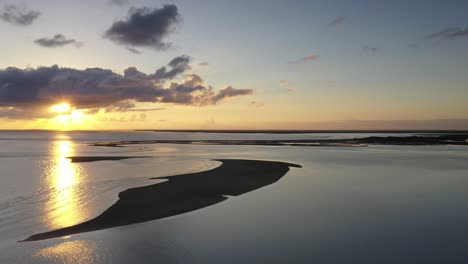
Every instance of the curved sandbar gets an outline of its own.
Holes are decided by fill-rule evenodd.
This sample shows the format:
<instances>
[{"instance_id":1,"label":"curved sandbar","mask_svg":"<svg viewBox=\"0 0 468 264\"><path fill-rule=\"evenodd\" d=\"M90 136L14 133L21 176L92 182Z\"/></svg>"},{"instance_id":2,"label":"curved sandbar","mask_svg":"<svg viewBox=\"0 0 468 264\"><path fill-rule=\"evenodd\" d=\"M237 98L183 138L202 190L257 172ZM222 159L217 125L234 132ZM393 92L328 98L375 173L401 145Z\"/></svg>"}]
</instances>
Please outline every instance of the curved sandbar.
<instances>
[{"instance_id":1,"label":"curved sandbar","mask_svg":"<svg viewBox=\"0 0 468 264\"><path fill-rule=\"evenodd\" d=\"M300 165L282 162L251 160L229 160L223 159L218 161L222 162L221 166L207 171L152 179L167 179L167 181L147 186L129 189L119 193L119 200L100 215L93 219L76 225L33 235L22 241L36 241L115 227L159 219L192 211L216 204L228 199L225 195L238 196L271 184L279 180L289 171L289 167L301 168Z\"/></svg>"}]
</instances>

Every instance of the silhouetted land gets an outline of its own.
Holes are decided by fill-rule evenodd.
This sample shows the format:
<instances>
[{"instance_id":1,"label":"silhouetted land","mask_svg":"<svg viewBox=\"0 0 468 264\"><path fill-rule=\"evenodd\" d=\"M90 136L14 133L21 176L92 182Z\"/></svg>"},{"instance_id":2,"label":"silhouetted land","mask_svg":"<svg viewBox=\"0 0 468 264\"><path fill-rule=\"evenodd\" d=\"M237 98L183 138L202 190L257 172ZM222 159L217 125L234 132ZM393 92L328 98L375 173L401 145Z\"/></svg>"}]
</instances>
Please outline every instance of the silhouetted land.
<instances>
[{"instance_id":1,"label":"silhouetted land","mask_svg":"<svg viewBox=\"0 0 468 264\"><path fill-rule=\"evenodd\" d=\"M33 235L22 241L35 241L104 229L159 219L184 213L199 209L219 203L229 198L225 196L238 196L271 184L279 180L289 171L289 167L302 167L295 164L281 162L250 160L218 160L223 164L215 169L207 171L153 179L167 179L167 181L147 186L129 189L118 194L119 200L100 215L93 219L76 225Z\"/></svg>"},{"instance_id":2,"label":"silhouetted land","mask_svg":"<svg viewBox=\"0 0 468 264\"><path fill-rule=\"evenodd\" d=\"M187 140L155 140L133 141L101 142L90 143L93 146L120 147L124 145L139 144L183 144L206 145L255 145L278 146L343 146L347 146L351 147L356 146L364 146L369 144L374 145L411 145L415 146L420 145L468 145L468 134L447 134L443 135L427 135L401 136L396 136L380 137L376 136L360 138L340 139L312 139L276 140L199 140L195 141Z\"/></svg>"},{"instance_id":3,"label":"silhouetted land","mask_svg":"<svg viewBox=\"0 0 468 264\"><path fill-rule=\"evenodd\" d=\"M236 133L241 134L245 133L256 134L305 134L328 133L381 133L404 134L414 134L423 133L440 134L459 133L468 134L468 130L202 130L191 130L169 129L154 130L152 129L149 130L145 129L134 130L137 131L141 131L164 132L178 132L201 133Z\"/></svg>"}]
</instances>

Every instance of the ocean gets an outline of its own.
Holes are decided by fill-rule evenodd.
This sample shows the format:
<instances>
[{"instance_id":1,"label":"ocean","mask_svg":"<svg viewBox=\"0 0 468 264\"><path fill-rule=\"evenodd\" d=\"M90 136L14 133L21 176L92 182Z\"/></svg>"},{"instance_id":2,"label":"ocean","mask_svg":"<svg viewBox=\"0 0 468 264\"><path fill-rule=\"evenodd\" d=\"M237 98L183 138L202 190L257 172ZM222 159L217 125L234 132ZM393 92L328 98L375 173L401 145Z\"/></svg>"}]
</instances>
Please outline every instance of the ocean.
<instances>
[{"instance_id":1,"label":"ocean","mask_svg":"<svg viewBox=\"0 0 468 264\"><path fill-rule=\"evenodd\" d=\"M356 147L324 146L276 146L181 144L135 144L118 147L91 146L90 143L100 141L189 140L251 140L336 139L396 134L351 133L326 133L282 134L125 131L94 132L74 131L0 131L0 263L243 263L468 263L468 147L448 145L434 146L407 146L373 145ZM18 242L34 234L71 226L95 218L118 200L118 194L128 189L164 182L166 180L152 178L208 171L221 165L220 159L239 159L287 162L302 166L292 168L277 181L241 195L230 195L222 202L195 210L159 219L32 242ZM73 163L68 156L129 156L137 158Z\"/></svg>"}]
</instances>

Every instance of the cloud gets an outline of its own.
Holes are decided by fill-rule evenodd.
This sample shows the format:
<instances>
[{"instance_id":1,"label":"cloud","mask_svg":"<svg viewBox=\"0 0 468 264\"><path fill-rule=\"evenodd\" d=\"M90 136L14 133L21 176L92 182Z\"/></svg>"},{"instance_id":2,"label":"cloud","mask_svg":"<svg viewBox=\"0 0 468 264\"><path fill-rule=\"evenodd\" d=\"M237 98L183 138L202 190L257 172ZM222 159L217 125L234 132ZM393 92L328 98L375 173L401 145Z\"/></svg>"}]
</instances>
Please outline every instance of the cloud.
<instances>
[{"instance_id":1,"label":"cloud","mask_svg":"<svg viewBox=\"0 0 468 264\"><path fill-rule=\"evenodd\" d=\"M434 39L451 39L464 37L468 37L468 28L455 27L453 28L447 28L441 31L429 34L430 35L425 36L425 39L431 40Z\"/></svg>"},{"instance_id":2,"label":"cloud","mask_svg":"<svg viewBox=\"0 0 468 264\"><path fill-rule=\"evenodd\" d=\"M142 8L131 8L129 11L129 17L125 20L121 20L116 22L106 31L104 36L118 44L133 47L147 47L159 50L167 49L171 44L165 41L165 39L173 30L176 24L180 22L180 16L177 7L174 5L165 5L161 8L157 8L151 9L146 7Z\"/></svg>"},{"instance_id":3,"label":"cloud","mask_svg":"<svg viewBox=\"0 0 468 264\"><path fill-rule=\"evenodd\" d=\"M191 60L189 56L180 56L175 58L168 63L167 67L162 67L156 71L154 75L156 79L161 80L171 79L185 72L186 71L191 69L191 68L189 64L190 60Z\"/></svg>"},{"instance_id":4,"label":"cloud","mask_svg":"<svg viewBox=\"0 0 468 264\"><path fill-rule=\"evenodd\" d=\"M226 98L232 97L245 95L249 95L253 94L253 90L249 89L236 89L231 86L229 86L220 90L216 95L212 97L212 102L215 103L216 103Z\"/></svg>"},{"instance_id":5,"label":"cloud","mask_svg":"<svg viewBox=\"0 0 468 264\"><path fill-rule=\"evenodd\" d=\"M35 40L34 43L35 43L43 47L50 48L62 47L71 44L75 44L76 47L81 47L82 43L77 41L74 39L69 39L64 36L65 35L60 34L56 34L54 37L50 38L40 38Z\"/></svg>"},{"instance_id":6,"label":"cloud","mask_svg":"<svg viewBox=\"0 0 468 264\"><path fill-rule=\"evenodd\" d=\"M259 102L255 101L251 101L249 104L250 107L259 108L264 107L264 103Z\"/></svg>"},{"instance_id":7,"label":"cloud","mask_svg":"<svg viewBox=\"0 0 468 264\"><path fill-rule=\"evenodd\" d=\"M335 26L341 24L342 24L348 20L348 18L344 16L339 16L335 18L327 25L331 26Z\"/></svg>"},{"instance_id":8,"label":"cloud","mask_svg":"<svg viewBox=\"0 0 468 264\"><path fill-rule=\"evenodd\" d=\"M129 4L130 1L128 0L109 0L109 3L113 5L122 6Z\"/></svg>"},{"instance_id":9,"label":"cloud","mask_svg":"<svg viewBox=\"0 0 468 264\"><path fill-rule=\"evenodd\" d=\"M164 110L167 108L158 107L150 108L134 108L136 107L135 102L131 101L120 101L104 108L104 112L146 112ZM96 113L99 109L96 108L91 111L92 113Z\"/></svg>"},{"instance_id":10,"label":"cloud","mask_svg":"<svg viewBox=\"0 0 468 264\"><path fill-rule=\"evenodd\" d=\"M289 63L294 64L301 64L306 63L312 61L314 61L318 59L318 56L314 54L310 54L310 55L304 57L291 61L289 61Z\"/></svg>"},{"instance_id":11,"label":"cloud","mask_svg":"<svg viewBox=\"0 0 468 264\"><path fill-rule=\"evenodd\" d=\"M141 54L142 52L136 49L129 47L126 48L126 49L131 52L135 54Z\"/></svg>"},{"instance_id":12,"label":"cloud","mask_svg":"<svg viewBox=\"0 0 468 264\"><path fill-rule=\"evenodd\" d=\"M98 68L78 69L55 66L22 69L11 67L0 70L0 115L5 116L19 116L23 113L32 112L26 116L41 117L42 111L35 111L63 101L67 102L78 109L88 109L90 114L104 108L106 112L123 112L136 109L136 102L161 103L168 103L198 106L213 105L228 98L253 94L253 89L237 89L229 86L217 91L211 86L206 84L200 76L187 72L191 67L187 64L191 59L187 56L179 56L170 61L167 66L162 67L152 74L147 74L139 71L134 67L127 68L122 75L107 69ZM178 83L174 80L182 76ZM146 111L156 110L151 108Z\"/></svg>"},{"instance_id":13,"label":"cloud","mask_svg":"<svg viewBox=\"0 0 468 264\"><path fill-rule=\"evenodd\" d=\"M34 118L37 114L37 109L20 109L12 107L1 107L0 105L0 119L14 119L18 120L23 119L27 119Z\"/></svg>"},{"instance_id":14,"label":"cloud","mask_svg":"<svg viewBox=\"0 0 468 264\"><path fill-rule=\"evenodd\" d=\"M160 102L199 106L212 105L216 104L220 101L230 97L249 95L253 94L253 89L238 89L228 86L220 90L216 93L211 86L206 86L200 76L193 74L188 74L182 83L178 83L172 82L166 90L168 92L160 98Z\"/></svg>"},{"instance_id":15,"label":"cloud","mask_svg":"<svg viewBox=\"0 0 468 264\"><path fill-rule=\"evenodd\" d=\"M375 46L373 46L365 45L362 49L364 52L369 53L375 54L380 48L379 48Z\"/></svg>"},{"instance_id":16,"label":"cloud","mask_svg":"<svg viewBox=\"0 0 468 264\"><path fill-rule=\"evenodd\" d=\"M158 107L156 108L144 108L130 109L126 111L133 112L146 112L157 111L164 110L167 108Z\"/></svg>"},{"instance_id":17,"label":"cloud","mask_svg":"<svg viewBox=\"0 0 468 264\"><path fill-rule=\"evenodd\" d=\"M15 5L5 5L3 9L3 11L0 15L0 18L6 22L10 23L11 24L22 26L27 26L32 24L41 14L40 12L32 10L28 10L24 7Z\"/></svg>"},{"instance_id":18,"label":"cloud","mask_svg":"<svg viewBox=\"0 0 468 264\"><path fill-rule=\"evenodd\" d=\"M291 85L291 83L287 80L280 80L279 82L280 86L284 87L286 89L291 92L296 90L296 87Z\"/></svg>"},{"instance_id":19,"label":"cloud","mask_svg":"<svg viewBox=\"0 0 468 264\"><path fill-rule=\"evenodd\" d=\"M208 62L200 62L199 65L200 66L206 67L210 65L209 64Z\"/></svg>"}]
</instances>

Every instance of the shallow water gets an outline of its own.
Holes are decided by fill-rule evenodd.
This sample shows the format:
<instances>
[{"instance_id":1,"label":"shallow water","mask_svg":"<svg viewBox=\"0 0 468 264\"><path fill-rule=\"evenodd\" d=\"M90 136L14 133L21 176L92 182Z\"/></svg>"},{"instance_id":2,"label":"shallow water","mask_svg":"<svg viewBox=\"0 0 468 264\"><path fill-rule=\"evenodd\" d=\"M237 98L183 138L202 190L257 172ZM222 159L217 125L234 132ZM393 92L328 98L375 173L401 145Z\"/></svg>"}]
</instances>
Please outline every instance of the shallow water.
<instances>
[{"instance_id":1,"label":"shallow water","mask_svg":"<svg viewBox=\"0 0 468 264\"><path fill-rule=\"evenodd\" d=\"M94 141L170 139L307 139L321 137L357 137L358 135L337 134L277 135L129 132L8 132L0 132L0 254L0 263L156 263L237 263L241 262L306 263L468 263L468 207L468 147L444 146L377 146L350 148L328 147L183 145L171 144L131 146L123 148L91 147L86 142ZM188 213L154 221L36 242L16 243L32 234L75 224L97 216L117 200L117 193L132 187L147 185L158 182L149 178L212 169L220 164L213 159L234 158L284 161L299 164L304 168L293 168L279 181L271 185L215 205ZM124 155L154 157L114 161L102 161L87 163L71 163L67 156Z\"/></svg>"}]
</instances>

